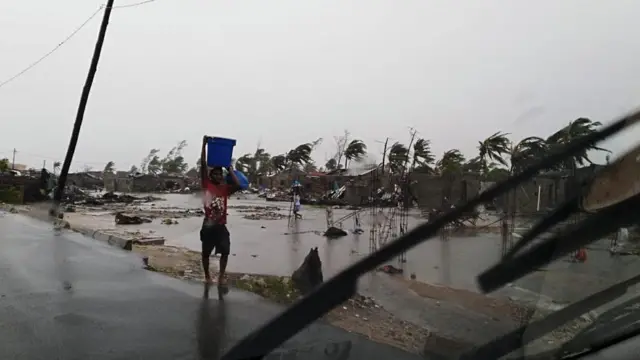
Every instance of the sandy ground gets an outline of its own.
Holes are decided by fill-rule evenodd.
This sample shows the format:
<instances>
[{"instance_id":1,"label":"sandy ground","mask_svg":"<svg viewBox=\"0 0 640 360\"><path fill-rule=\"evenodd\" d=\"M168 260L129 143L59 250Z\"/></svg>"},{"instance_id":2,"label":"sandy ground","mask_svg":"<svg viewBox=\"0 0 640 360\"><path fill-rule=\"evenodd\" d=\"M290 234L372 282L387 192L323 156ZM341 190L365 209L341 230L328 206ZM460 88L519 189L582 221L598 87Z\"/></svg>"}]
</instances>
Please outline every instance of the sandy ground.
<instances>
[{"instance_id":1,"label":"sandy ground","mask_svg":"<svg viewBox=\"0 0 640 360\"><path fill-rule=\"evenodd\" d=\"M329 322L346 330L364 335L375 341L389 344L413 352L420 353L425 350L436 353L452 354L476 345L452 336L442 336L437 332L401 318L385 308L374 298L359 295L332 311L324 317ZM393 279L402 291L429 301L437 308L441 303L449 308L456 307L492 319L496 322L507 321L517 324L523 324L533 319L540 318L549 313L511 300L485 296L472 291L453 289L449 287L433 285L400 277L388 277ZM202 281L203 277L199 253L183 247L164 245L136 245L132 250L147 259L149 270L160 272L176 278L192 281ZM290 304L298 298L298 294L293 288L288 277L235 272L229 274L230 285L255 293L279 303ZM593 319L585 317L574 321L532 344L538 348L547 348L556 346L572 337L575 333L589 324ZM177 219L199 215L198 211L184 211L178 212L148 209L136 211L136 215L154 218L169 218ZM11 207L13 211L22 212L38 218L46 218L46 207L32 206L30 207ZM86 225L73 223L82 219L70 212L65 219L69 228ZM249 216L255 216L255 212L248 208L243 211ZM217 269L217 261L212 261L212 269ZM229 261L234 262L234 253ZM455 317L449 326L454 326ZM272 209L266 209L267 214ZM442 311L447 311L443 306Z\"/></svg>"}]
</instances>

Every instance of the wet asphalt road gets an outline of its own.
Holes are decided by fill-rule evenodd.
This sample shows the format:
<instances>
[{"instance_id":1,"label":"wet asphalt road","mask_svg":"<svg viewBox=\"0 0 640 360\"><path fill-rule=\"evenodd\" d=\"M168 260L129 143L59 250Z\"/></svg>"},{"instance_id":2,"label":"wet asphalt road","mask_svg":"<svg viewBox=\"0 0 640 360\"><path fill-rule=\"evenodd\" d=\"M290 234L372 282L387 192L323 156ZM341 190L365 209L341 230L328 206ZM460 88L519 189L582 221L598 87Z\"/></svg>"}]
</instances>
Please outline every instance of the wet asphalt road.
<instances>
[{"instance_id":1,"label":"wet asphalt road","mask_svg":"<svg viewBox=\"0 0 640 360\"><path fill-rule=\"evenodd\" d=\"M0 253L0 359L209 359L215 359L242 337L281 311L281 307L271 304L251 294L232 289L220 302L214 288L207 299L203 286L170 278L143 270L141 261L134 255L73 233L55 233L49 224L18 215L2 213L0 217L1 240ZM327 324L316 323L291 339L268 359L432 359L408 353L392 347L375 343Z\"/></svg>"}]
</instances>

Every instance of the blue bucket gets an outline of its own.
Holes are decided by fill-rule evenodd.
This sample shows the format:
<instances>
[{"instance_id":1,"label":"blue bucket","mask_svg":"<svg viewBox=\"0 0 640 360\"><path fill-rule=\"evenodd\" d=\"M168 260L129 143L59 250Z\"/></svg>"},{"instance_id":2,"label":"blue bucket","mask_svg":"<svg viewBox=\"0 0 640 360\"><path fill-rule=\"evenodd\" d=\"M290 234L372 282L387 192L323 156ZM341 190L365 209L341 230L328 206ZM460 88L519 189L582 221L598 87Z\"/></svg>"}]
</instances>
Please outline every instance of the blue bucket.
<instances>
[{"instance_id":1,"label":"blue bucket","mask_svg":"<svg viewBox=\"0 0 640 360\"><path fill-rule=\"evenodd\" d=\"M248 188L249 186L249 182L247 178L241 171L233 169L238 181L241 189L244 190ZM233 184L233 180L230 174L228 174L226 178L227 185L228 184Z\"/></svg>"},{"instance_id":2,"label":"blue bucket","mask_svg":"<svg viewBox=\"0 0 640 360\"><path fill-rule=\"evenodd\" d=\"M234 146L236 145L236 140L216 137L208 139L207 150L207 165L210 167L228 167L231 165L233 153Z\"/></svg>"}]
</instances>

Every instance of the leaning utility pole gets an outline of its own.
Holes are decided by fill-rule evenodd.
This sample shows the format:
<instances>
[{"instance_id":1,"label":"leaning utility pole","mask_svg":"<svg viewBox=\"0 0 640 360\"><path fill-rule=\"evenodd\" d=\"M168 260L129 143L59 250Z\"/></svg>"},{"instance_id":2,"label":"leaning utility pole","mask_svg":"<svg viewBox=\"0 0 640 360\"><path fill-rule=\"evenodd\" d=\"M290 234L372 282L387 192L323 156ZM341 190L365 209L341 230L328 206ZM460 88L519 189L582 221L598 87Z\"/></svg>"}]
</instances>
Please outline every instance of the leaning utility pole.
<instances>
[{"instance_id":1,"label":"leaning utility pole","mask_svg":"<svg viewBox=\"0 0 640 360\"><path fill-rule=\"evenodd\" d=\"M108 0L104 13L93 55L89 70L82 92L73 129L66 155L58 180L58 185L55 191L53 204L49 214L53 215L57 215L57 210L60 203L70 167L76 147L84 115L90 92L97 69L98 64L104 41L109 20L113 6L115 0Z\"/></svg>"}]
</instances>

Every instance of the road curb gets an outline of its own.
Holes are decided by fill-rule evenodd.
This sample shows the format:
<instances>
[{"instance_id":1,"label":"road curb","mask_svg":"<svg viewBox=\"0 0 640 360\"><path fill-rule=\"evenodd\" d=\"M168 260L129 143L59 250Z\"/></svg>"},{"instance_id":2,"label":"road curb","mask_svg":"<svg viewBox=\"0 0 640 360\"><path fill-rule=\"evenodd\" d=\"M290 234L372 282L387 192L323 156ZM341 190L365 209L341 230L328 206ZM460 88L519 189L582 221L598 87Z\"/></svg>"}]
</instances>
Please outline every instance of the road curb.
<instances>
[{"instance_id":1,"label":"road curb","mask_svg":"<svg viewBox=\"0 0 640 360\"><path fill-rule=\"evenodd\" d=\"M99 230L95 230L80 226L72 226L69 222L64 221L68 224L70 224L69 229L99 241L105 242L112 246L114 246L130 251L132 250L133 240L127 239L114 235L105 233Z\"/></svg>"},{"instance_id":2,"label":"road curb","mask_svg":"<svg viewBox=\"0 0 640 360\"><path fill-rule=\"evenodd\" d=\"M131 251L134 240L128 239L111 234L106 233L99 230L92 229L79 225L73 225L68 221L63 219L59 220L62 227L99 241L105 242L110 245L116 247L126 250ZM47 212L39 212L33 209L29 210L25 210L13 207L14 206L2 206L2 208L7 208L6 211L14 212L9 209L13 208L17 210L15 213L21 214L40 221L50 222L51 219Z\"/></svg>"}]
</instances>

